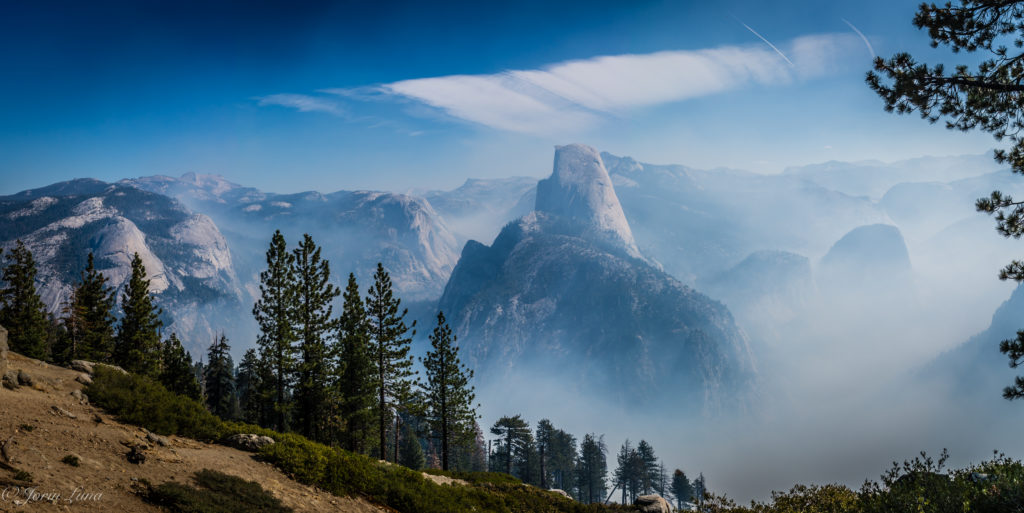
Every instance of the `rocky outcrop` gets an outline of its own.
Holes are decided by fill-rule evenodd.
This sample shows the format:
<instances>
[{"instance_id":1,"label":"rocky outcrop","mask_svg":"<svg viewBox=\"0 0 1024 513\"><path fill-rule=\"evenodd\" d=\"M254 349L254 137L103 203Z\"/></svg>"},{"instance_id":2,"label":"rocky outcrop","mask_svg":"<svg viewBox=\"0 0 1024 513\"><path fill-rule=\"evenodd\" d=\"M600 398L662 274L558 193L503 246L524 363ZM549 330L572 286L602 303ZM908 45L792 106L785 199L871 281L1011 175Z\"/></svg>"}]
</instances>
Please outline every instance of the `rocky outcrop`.
<instances>
[{"instance_id":1,"label":"rocky outcrop","mask_svg":"<svg viewBox=\"0 0 1024 513\"><path fill-rule=\"evenodd\" d=\"M226 440L229 446L242 450L253 452L257 452L264 447L275 443L274 439L268 436L253 434L236 434L231 436Z\"/></svg>"},{"instance_id":2,"label":"rocky outcrop","mask_svg":"<svg viewBox=\"0 0 1024 513\"><path fill-rule=\"evenodd\" d=\"M535 210L547 213L576 222L593 232L592 236L601 237L622 245L632 257L640 256L631 230L614 189L611 179L597 150L579 143L556 147L553 174L538 183Z\"/></svg>"},{"instance_id":3,"label":"rocky outcrop","mask_svg":"<svg viewBox=\"0 0 1024 513\"><path fill-rule=\"evenodd\" d=\"M566 383L633 405L655 401L672 389L674 401L698 409L708 407L714 411L743 404L755 372L747 341L724 306L686 286L636 255L630 232L598 156L587 147L560 147L554 173L538 191L537 210L506 226L490 246L474 241L468 242L439 303L478 375L497 381L516 371L530 371L563 378ZM557 201L574 203L560 208Z\"/></svg>"},{"instance_id":4,"label":"rocky outcrop","mask_svg":"<svg viewBox=\"0 0 1024 513\"><path fill-rule=\"evenodd\" d=\"M637 508L638 513L672 513L672 507L665 498L655 494L638 496L634 504Z\"/></svg>"}]
</instances>

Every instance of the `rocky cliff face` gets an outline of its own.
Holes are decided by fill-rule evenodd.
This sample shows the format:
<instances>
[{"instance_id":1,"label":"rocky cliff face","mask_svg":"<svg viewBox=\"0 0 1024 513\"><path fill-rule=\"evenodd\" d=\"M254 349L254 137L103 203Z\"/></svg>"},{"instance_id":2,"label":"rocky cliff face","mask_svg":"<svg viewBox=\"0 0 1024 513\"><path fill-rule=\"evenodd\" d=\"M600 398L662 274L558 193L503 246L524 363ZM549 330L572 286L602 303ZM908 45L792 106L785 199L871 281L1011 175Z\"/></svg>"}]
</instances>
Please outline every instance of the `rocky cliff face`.
<instances>
[{"instance_id":1,"label":"rocky cliff face","mask_svg":"<svg viewBox=\"0 0 1024 513\"><path fill-rule=\"evenodd\" d=\"M217 332L234 327L231 319L241 314L248 299L239 282L227 241L209 217L191 212L170 198L123 185L113 185L91 180L78 180L0 198L0 245L11 248L17 239L22 240L32 252L37 263L40 294L52 313L57 313L68 299L90 252L94 253L97 268L109 279L109 283L119 291L130 277L130 261L135 253L139 254L146 268L152 291L165 311L166 332L175 332L192 344L193 354L205 347Z\"/></svg>"},{"instance_id":2,"label":"rocky cliff face","mask_svg":"<svg viewBox=\"0 0 1024 513\"><path fill-rule=\"evenodd\" d=\"M474 241L468 242L439 303L481 377L497 379L520 366L545 371L572 386L605 394L629 403L654 401L669 390L679 403L714 409L736 405L755 375L745 336L736 327L728 310L638 257L629 228L599 156L591 149L575 145L558 149L554 174L538 188L537 210L506 226L490 247Z\"/></svg>"},{"instance_id":3,"label":"rocky cliff face","mask_svg":"<svg viewBox=\"0 0 1024 513\"><path fill-rule=\"evenodd\" d=\"M324 249L324 256L330 260L334 273L355 272L361 284L367 284L378 261L382 261L389 271L400 297L412 300L437 299L457 259L456 241L446 224L426 199L409 195L369 191L340 191L328 194L309 192L283 195L263 192L234 184L216 176L187 174L179 178L159 176L136 179L126 182L136 187L169 195L196 210L206 213L224 230L239 260L240 273L248 284L254 284L259 271L264 267L263 255L274 229L280 229L290 243L308 232Z\"/></svg>"}]
</instances>

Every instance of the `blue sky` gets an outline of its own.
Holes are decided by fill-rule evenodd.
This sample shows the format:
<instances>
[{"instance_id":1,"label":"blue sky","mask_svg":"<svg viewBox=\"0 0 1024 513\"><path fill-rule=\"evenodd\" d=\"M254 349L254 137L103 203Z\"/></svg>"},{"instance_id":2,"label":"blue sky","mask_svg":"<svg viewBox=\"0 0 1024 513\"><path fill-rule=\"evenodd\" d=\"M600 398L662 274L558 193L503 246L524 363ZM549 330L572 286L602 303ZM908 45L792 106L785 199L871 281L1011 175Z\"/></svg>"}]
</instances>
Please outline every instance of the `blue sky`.
<instances>
[{"instance_id":1,"label":"blue sky","mask_svg":"<svg viewBox=\"0 0 1024 513\"><path fill-rule=\"evenodd\" d=\"M217 173L243 184L283 193L305 190L451 188L468 178L548 174L553 145L577 141L644 161L777 172L788 166L831 160L898 159L920 156L985 152L997 143L984 134L961 134L909 117L887 114L862 80L873 52L885 56L904 49L931 61L950 58L945 51L928 49L926 36L910 24L918 1L691 2L594 0L586 2L235 2L7 2L0 11L0 194L83 176L109 180L154 174Z\"/></svg>"}]
</instances>

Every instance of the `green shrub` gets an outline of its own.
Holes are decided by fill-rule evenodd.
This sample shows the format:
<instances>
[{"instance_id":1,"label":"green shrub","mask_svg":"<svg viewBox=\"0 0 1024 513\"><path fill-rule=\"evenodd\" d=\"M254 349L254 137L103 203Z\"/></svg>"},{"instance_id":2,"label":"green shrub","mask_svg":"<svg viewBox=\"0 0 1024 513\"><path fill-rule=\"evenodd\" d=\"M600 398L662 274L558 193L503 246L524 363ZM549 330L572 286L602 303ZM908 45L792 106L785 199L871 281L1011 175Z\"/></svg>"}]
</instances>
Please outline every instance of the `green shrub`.
<instances>
[{"instance_id":1,"label":"green shrub","mask_svg":"<svg viewBox=\"0 0 1024 513\"><path fill-rule=\"evenodd\" d=\"M15 481L16 480L28 482L32 482L33 476L28 472L23 470L19 470L15 472L14 477Z\"/></svg>"},{"instance_id":2,"label":"green shrub","mask_svg":"<svg viewBox=\"0 0 1024 513\"><path fill-rule=\"evenodd\" d=\"M34 430L35 426L28 424L23 423L18 426L19 429L26 432L30 432Z\"/></svg>"},{"instance_id":3,"label":"green shrub","mask_svg":"<svg viewBox=\"0 0 1024 513\"><path fill-rule=\"evenodd\" d=\"M144 498L149 502L174 512L189 513L237 513L241 512L266 513L288 513L293 510L284 506L258 483L244 480L240 478L207 469L196 472L194 479L199 488L172 482L165 483L144 491Z\"/></svg>"},{"instance_id":4,"label":"green shrub","mask_svg":"<svg viewBox=\"0 0 1024 513\"><path fill-rule=\"evenodd\" d=\"M223 421L209 412L199 402L169 392L160 384L150 379L98 367L92 383L86 390L92 401L118 417L123 422L141 426L161 435L175 434L202 440L219 441L236 433L252 433L273 437L276 443L263 448L259 457L273 464L297 481L343 496L360 496L400 512L419 513L446 513L454 511L473 511L503 513L523 513L537 511L575 513L604 511L617 508L598 505L584 505L544 490L523 484L510 476L493 473L451 473L452 477L468 481L470 485L439 485L425 478L421 473L398 465L384 464L366 456L323 445L294 434L283 434L246 424ZM154 499L178 505L179 511L223 511L219 510L184 509L197 497L209 496L187 486L170 483L152 489ZM227 511L251 511L231 506Z\"/></svg>"},{"instance_id":5,"label":"green shrub","mask_svg":"<svg viewBox=\"0 0 1024 513\"><path fill-rule=\"evenodd\" d=\"M101 366L96 366L93 382L86 387L86 392L93 403L102 407L119 418L123 422L140 426L160 435L175 434L201 440L212 441L219 440L228 433L226 425L197 401L172 393L152 379L132 374L126 374Z\"/></svg>"},{"instance_id":6,"label":"green shrub","mask_svg":"<svg viewBox=\"0 0 1024 513\"><path fill-rule=\"evenodd\" d=\"M69 454L64 456L61 461L66 464L77 468L80 464L80 458L74 455Z\"/></svg>"}]
</instances>

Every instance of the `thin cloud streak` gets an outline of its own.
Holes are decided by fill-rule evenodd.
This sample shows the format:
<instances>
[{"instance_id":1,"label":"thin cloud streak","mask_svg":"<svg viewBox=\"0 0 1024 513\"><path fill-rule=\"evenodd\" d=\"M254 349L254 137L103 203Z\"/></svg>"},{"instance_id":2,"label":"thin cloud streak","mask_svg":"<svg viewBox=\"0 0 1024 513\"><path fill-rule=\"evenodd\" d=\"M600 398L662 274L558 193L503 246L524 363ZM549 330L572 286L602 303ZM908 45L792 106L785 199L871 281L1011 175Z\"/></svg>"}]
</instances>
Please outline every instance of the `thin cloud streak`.
<instances>
[{"instance_id":1,"label":"thin cloud streak","mask_svg":"<svg viewBox=\"0 0 1024 513\"><path fill-rule=\"evenodd\" d=\"M791 66L795 66L793 62L779 49L772 43L748 25L742 22L740 22L745 28L753 34L760 39L772 49L787 62Z\"/></svg>"},{"instance_id":2,"label":"thin cloud streak","mask_svg":"<svg viewBox=\"0 0 1024 513\"><path fill-rule=\"evenodd\" d=\"M258 102L259 106L279 106L296 109L301 112L323 112L339 116L344 115L344 112L338 104L329 100L306 95L298 94L283 93L270 95L258 98Z\"/></svg>"},{"instance_id":3,"label":"thin cloud streak","mask_svg":"<svg viewBox=\"0 0 1024 513\"><path fill-rule=\"evenodd\" d=\"M868 49L873 60L877 56L871 44L866 36L856 27L850 22L844 18L840 19L851 28L861 39L864 43Z\"/></svg>"}]
</instances>

